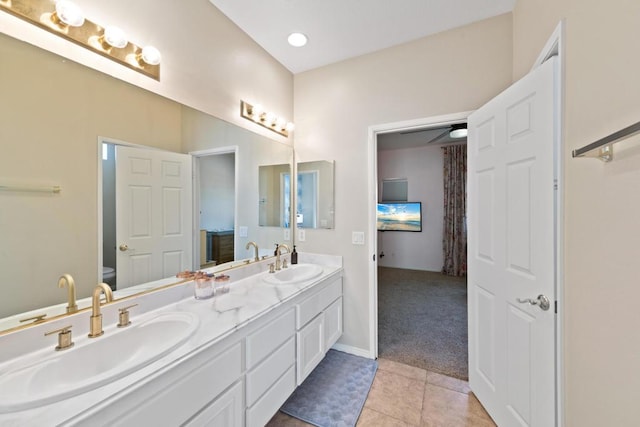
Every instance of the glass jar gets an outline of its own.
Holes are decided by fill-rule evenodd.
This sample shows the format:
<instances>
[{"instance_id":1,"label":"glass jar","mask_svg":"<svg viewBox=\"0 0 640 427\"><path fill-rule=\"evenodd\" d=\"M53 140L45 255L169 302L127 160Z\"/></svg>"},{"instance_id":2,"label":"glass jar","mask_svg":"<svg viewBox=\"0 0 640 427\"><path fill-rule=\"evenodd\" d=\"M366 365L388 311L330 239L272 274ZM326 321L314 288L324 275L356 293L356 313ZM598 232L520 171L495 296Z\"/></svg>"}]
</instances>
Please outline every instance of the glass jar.
<instances>
[{"instance_id":1,"label":"glass jar","mask_svg":"<svg viewBox=\"0 0 640 427\"><path fill-rule=\"evenodd\" d=\"M210 298L214 296L213 278L209 277L201 277L195 279L194 284L194 295L196 299L201 300Z\"/></svg>"}]
</instances>

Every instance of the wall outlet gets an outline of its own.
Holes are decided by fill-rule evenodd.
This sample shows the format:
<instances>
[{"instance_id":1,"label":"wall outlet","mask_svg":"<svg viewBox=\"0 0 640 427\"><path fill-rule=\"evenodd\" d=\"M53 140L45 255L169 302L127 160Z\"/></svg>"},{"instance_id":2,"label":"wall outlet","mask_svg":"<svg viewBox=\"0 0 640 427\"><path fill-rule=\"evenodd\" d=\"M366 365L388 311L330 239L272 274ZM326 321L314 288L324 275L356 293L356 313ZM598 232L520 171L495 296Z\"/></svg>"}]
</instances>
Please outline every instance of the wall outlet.
<instances>
[{"instance_id":1,"label":"wall outlet","mask_svg":"<svg viewBox=\"0 0 640 427\"><path fill-rule=\"evenodd\" d=\"M289 228L285 228L284 231L284 237L283 237L285 241L290 241L291 237L290 229Z\"/></svg>"},{"instance_id":2,"label":"wall outlet","mask_svg":"<svg viewBox=\"0 0 640 427\"><path fill-rule=\"evenodd\" d=\"M356 231L352 232L352 244L357 245L364 245L365 243L365 233L363 232Z\"/></svg>"},{"instance_id":3,"label":"wall outlet","mask_svg":"<svg viewBox=\"0 0 640 427\"><path fill-rule=\"evenodd\" d=\"M238 226L238 231L239 237L248 237L248 227L246 226L240 226L239 228Z\"/></svg>"},{"instance_id":4,"label":"wall outlet","mask_svg":"<svg viewBox=\"0 0 640 427\"><path fill-rule=\"evenodd\" d=\"M306 234L304 229L298 229L298 241L303 242L306 240Z\"/></svg>"}]
</instances>

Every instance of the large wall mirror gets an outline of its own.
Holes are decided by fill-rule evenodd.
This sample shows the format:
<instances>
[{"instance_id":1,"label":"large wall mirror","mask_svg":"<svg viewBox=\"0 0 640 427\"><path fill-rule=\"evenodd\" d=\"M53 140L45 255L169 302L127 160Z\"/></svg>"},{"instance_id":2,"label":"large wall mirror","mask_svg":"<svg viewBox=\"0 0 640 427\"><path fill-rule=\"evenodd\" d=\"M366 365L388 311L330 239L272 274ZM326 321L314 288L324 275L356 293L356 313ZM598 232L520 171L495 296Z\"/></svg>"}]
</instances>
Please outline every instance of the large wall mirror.
<instances>
[{"instance_id":1,"label":"large wall mirror","mask_svg":"<svg viewBox=\"0 0 640 427\"><path fill-rule=\"evenodd\" d=\"M294 151L288 146L144 90L0 33L0 95L0 186L42 188L61 186L61 192L0 191L0 281L2 288L0 303L0 331L12 328L25 313L41 313L43 307L66 304L67 292L57 287L58 277L67 272L75 279L78 299L86 298L102 278L101 251L104 265L112 268L112 255L120 244L107 230L109 201L98 199L100 181L109 180L103 176L103 146L99 139L112 147L132 145L143 150L193 154L193 164L198 172L201 194L194 197L200 204L196 211L189 203L188 208L192 226L192 248L189 254L192 267L212 264L206 253L202 261L198 233L232 233L232 260L241 260L253 255L244 248L249 241L256 241L266 254L273 244L283 240L282 226L259 227L259 166L264 165L291 165ZM177 282L172 272L160 283Z\"/></svg>"},{"instance_id":2,"label":"large wall mirror","mask_svg":"<svg viewBox=\"0 0 640 427\"><path fill-rule=\"evenodd\" d=\"M334 229L334 161L320 160L322 161L298 162L297 167L296 206L295 220L297 228L311 228Z\"/></svg>"}]
</instances>

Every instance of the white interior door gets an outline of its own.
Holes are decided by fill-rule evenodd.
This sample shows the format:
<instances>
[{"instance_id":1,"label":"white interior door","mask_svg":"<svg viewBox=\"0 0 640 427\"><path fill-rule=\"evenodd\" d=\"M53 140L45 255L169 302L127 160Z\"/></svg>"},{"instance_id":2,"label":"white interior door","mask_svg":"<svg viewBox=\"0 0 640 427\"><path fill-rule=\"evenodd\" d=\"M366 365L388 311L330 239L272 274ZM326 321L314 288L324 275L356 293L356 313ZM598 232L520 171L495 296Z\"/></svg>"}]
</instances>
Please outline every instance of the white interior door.
<instances>
[{"instance_id":1,"label":"white interior door","mask_svg":"<svg viewBox=\"0 0 640 427\"><path fill-rule=\"evenodd\" d=\"M173 276L178 272L192 267L192 182L191 175L192 165L191 156L169 152L118 146L116 150L116 222L117 246L116 277L118 289L167 277Z\"/></svg>"},{"instance_id":2,"label":"white interior door","mask_svg":"<svg viewBox=\"0 0 640 427\"><path fill-rule=\"evenodd\" d=\"M499 426L535 426L546 427L555 425L555 285L554 281L555 249L554 130L555 126L557 61L555 57L549 60L472 114L468 121L468 219L469 223L468 250L469 377L470 387Z\"/></svg>"}]
</instances>

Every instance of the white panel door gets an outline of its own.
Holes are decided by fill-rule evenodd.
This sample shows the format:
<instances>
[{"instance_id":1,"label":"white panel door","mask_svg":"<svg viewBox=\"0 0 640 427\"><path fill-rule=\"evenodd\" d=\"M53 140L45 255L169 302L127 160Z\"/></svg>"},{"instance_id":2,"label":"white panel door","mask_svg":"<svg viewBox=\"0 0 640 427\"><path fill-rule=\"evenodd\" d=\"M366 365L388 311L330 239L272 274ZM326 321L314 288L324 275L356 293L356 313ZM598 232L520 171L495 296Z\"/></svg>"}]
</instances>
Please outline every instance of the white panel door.
<instances>
[{"instance_id":1,"label":"white panel door","mask_svg":"<svg viewBox=\"0 0 640 427\"><path fill-rule=\"evenodd\" d=\"M552 58L472 114L468 121L468 260L469 377L470 387L499 426L533 426L546 427L555 425L555 279L555 208L554 171L557 59ZM549 307L542 302L548 297Z\"/></svg>"},{"instance_id":2,"label":"white panel door","mask_svg":"<svg viewBox=\"0 0 640 427\"><path fill-rule=\"evenodd\" d=\"M192 236L192 197L191 156L163 151L116 146L116 224L117 244L116 277L118 289L167 277L173 276L178 272L191 268Z\"/></svg>"}]
</instances>

